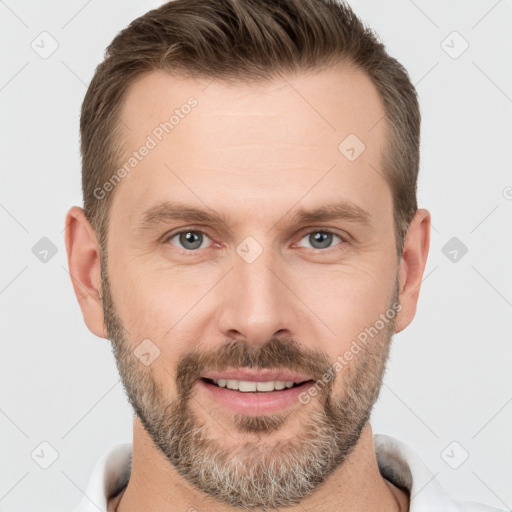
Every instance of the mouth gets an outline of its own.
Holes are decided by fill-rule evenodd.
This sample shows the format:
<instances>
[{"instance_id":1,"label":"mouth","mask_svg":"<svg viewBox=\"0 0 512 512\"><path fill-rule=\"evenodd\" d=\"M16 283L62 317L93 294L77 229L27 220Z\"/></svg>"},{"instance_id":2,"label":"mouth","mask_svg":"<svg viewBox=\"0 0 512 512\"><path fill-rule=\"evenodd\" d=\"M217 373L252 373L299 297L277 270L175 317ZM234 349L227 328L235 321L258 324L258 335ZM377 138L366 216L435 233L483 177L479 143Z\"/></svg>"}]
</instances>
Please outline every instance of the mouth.
<instances>
[{"instance_id":1,"label":"mouth","mask_svg":"<svg viewBox=\"0 0 512 512\"><path fill-rule=\"evenodd\" d=\"M206 374L197 380L200 387L207 395L221 406L230 410L235 413L253 416L257 415L275 413L298 403L300 394L307 390L315 381L307 376L285 372L267 370L254 372L250 371L230 371Z\"/></svg>"},{"instance_id":2,"label":"mouth","mask_svg":"<svg viewBox=\"0 0 512 512\"><path fill-rule=\"evenodd\" d=\"M221 388L226 388L234 391L238 391L244 393L266 393L294 388L302 385L307 382L312 382L312 380L308 380L296 382L292 381L281 381L277 380L259 381L254 381L231 379L216 379L202 378L203 381Z\"/></svg>"}]
</instances>

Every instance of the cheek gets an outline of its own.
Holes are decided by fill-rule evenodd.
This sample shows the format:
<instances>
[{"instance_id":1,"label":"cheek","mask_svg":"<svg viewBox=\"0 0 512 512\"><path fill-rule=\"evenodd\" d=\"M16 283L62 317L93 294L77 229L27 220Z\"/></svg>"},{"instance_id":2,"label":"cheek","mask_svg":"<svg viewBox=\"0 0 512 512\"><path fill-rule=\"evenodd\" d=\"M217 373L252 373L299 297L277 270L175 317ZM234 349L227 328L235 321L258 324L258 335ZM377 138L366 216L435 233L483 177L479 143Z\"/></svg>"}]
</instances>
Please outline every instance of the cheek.
<instances>
[{"instance_id":1,"label":"cheek","mask_svg":"<svg viewBox=\"0 0 512 512\"><path fill-rule=\"evenodd\" d=\"M202 301L219 279L216 273L206 271L204 267L195 270L174 268L159 261L153 264L150 258L141 257L130 260L119 258L115 269L112 269L110 278L113 298L118 313L132 340L148 338L161 345L166 341L172 340L173 352L179 353L189 350L197 337L194 326L199 326L204 312L204 305L212 303L206 300Z\"/></svg>"},{"instance_id":2,"label":"cheek","mask_svg":"<svg viewBox=\"0 0 512 512\"><path fill-rule=\"evenodd\" d=\"M324 325L322 338L326 341L320 345L333 361L339 354L344 352L354 338L364 329L373 325L381 314L385 314L392 296L396 274L392 270L392 265L379 265L359 262L359 265L345 265L304 278L304 273L291 286L304 303L321 321L319 325Z\"/></svg>"}]
</instances>

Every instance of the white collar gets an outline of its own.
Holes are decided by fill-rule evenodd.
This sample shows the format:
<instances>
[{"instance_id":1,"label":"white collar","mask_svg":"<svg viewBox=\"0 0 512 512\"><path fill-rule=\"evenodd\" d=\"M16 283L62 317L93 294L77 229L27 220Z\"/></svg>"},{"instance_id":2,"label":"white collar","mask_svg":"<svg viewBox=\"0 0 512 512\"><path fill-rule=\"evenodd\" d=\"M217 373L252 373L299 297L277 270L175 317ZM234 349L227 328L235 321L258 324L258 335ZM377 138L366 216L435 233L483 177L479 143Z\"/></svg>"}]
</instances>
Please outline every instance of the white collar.
<instances>
[{"instance_id":1,"label":"white collar","mask_svg":"<svg viewBox=\"0 0 512 512\"><path fill-rule=\"evenodd\" d=\"M434 476L413 450L398 440L385 435L375 434L374 442L379 469L383 477L397 486L407 489L410 495L410 512L499 512L501 511L480 504L469 502L459 502L451 499L440 486ZM131 467L132 444L121 444L113 447L98 460L90 478L83 498L74 512L107 512L108 498L117 494L126 486L130 475Z\"/></svg>"}]
</instances>

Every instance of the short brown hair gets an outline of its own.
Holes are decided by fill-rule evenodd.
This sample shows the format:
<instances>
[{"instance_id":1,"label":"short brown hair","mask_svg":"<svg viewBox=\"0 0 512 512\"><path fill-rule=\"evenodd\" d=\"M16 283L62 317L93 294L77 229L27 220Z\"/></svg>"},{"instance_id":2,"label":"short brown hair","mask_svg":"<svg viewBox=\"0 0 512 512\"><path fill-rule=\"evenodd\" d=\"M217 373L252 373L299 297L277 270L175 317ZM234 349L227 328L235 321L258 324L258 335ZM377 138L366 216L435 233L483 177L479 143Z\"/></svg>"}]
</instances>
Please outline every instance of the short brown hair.
<instances>
[{"instance_id":1,"label":"short brown hair","mask_svg":"<svg viewBox=\"0 0 512 512\"><path fill-rule=\"evenodd\" d=\"M363 24L346 3L334 0L174 0L138 18L118 34L106 50L104 62L98 65L83 102L80 122L84 211L98 235L101 246L106 248L109 206L114 192L99 200L94 191L103 185L119 166L122 149L119 117L128 88L141 74L156 70L163 70L171 74L227 80L250 81L266 80L286 72L298 72L344 61L365 72L377 89L383 103L387 125L386 143L382 158L382 169L393 194L395 235L398 255L402 252L404 236L417 209L416 189L419 166L420 112L415 89L404 67L388 54L374 32Z\"/></svg>"}]
</instances>

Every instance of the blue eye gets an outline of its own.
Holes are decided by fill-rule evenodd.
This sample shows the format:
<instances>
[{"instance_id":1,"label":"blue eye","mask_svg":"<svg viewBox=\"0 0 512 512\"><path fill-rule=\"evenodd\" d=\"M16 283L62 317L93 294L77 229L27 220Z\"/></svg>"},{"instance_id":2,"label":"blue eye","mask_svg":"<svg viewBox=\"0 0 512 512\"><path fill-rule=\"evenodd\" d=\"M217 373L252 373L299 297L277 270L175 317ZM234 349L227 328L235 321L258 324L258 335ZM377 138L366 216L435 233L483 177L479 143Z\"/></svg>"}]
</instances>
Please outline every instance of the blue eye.
<instances>
[{"instance_id":1,"label":"blue eye","mask_svg":"<svg viewBox=\"0 0 512 512\"><path fill-rule=\"evenodd\" d=\"M179 248L190 252L205 248L211 243L210 237L201 231L189 229L181 231L167 238L167 242ZM325 230L314 230L306 234L301 240L298 245L302 247L307 247L318 250L327 249L332 246L336 238L340 241L336 245L345 241L339 236L332 232ZM309 245L304 246L300 243L305 239Z\"/></svg>"},{"instance_id":2,"label":"blue eye","mask_svg":"<svg viewBox=\"0 0 512 512\"><path fill-rule=\"evenodd\" d=\"M188 230L177 233L168 239L171 244L190 251L203 248L203 243L205 240L209 240L209 237L201 231ZM171 241L177 238L180 245L177 245Z\"/></svg>"},{"instance_id":3,"label":"blue eye","mask_svg":"<svg viewBox=\"0 0 512 512\"><path fill-rule=\"evenodd\" d=\"M333 237L338 239L342 242L344 241L337 235L328 231L319 230L315 231L312 231L302 238L301 240L307 239L311 245L313 249L325 249L330 247L333 241Z\"/></svg>"}]
</instances>

